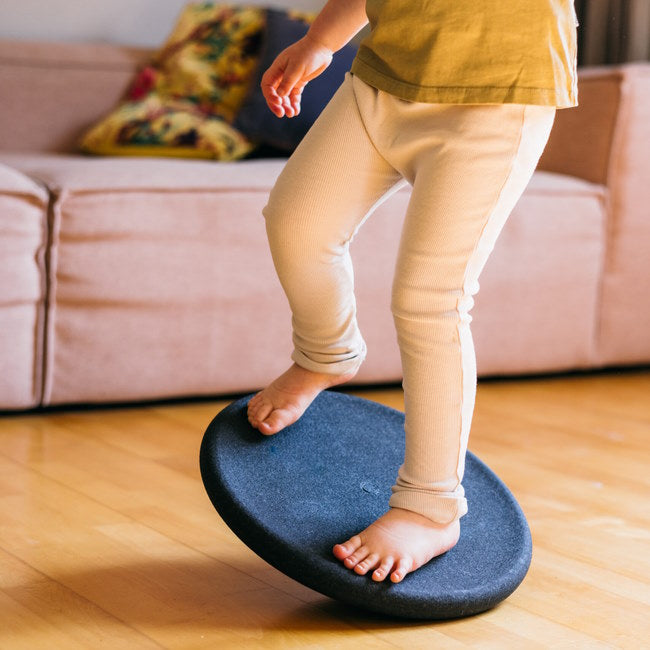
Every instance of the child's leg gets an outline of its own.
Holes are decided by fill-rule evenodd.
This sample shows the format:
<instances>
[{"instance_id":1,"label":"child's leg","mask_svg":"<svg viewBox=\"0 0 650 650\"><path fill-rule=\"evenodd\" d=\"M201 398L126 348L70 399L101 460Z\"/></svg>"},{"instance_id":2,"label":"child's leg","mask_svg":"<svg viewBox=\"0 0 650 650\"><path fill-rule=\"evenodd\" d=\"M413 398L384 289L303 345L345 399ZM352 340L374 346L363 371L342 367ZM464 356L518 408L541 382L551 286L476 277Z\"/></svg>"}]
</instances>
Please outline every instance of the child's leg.
<instances>
[{"instance_id":1,"label":"child's leg","mask_svg":"<svg viewBox=\"0 0 650 650\"><path fill-rule=\"evenodd\" d=\"M392 569L394 582L455 543L451 528L468 509L461 483L476 389L476 371L469 316L481 271L508 216L529 181L550 133L555 111L552 107L521 105L446 105L403 102L364 85L355 78L365 124L377 124L377 142L380 153L414 185L403 229L394 282L392 306L403 366L406 420L406 455L389 503L394 509L360 534L335 548L335 554L362 575L379 566L372 578L383 579ZM414 518L406 525L403 520L405 511L434 522L448 533L437 549L422 518L419 534ZM413 539L431 538L429 552Z\"/></svg>"},{"instance_id":2,"label":"child's leg","mask_svg":"<svg viewBox=\"0 0 650 650\"><path fill-rule=\"evenodd\" d=\"M321 389L352 378L365 356L365 344L357 326L352 265L348 245L364 219L384 200L404 183L400 175L377 151L370 139L361 120L352 87L351 75L347 74L343 83L287 162L274 187L264 210L269 242L276 270L289 301L292 313L294 350L292 358L296 364L250 401L248 413L251 424L266 434L274 433L298 418Z\"/></svg>"},{"instance_id":3,"label":"child's leg","mask_svg":"<svg viewBox=\"0 0 650 650\"><path fill-rule=\"evenodd\" d=\"M416 156L412 170L413 191L403 230L393 289L392 307L402 358L406 407L406 455L389 505L415 511L443 524L464 515L467 508L461 483L476 390L476 363L470 327L473 297L479 289L478 278L510 213L528 184L550 133L555 111L552 107L522 105L454 107L444 119L458 135L441 152L433 148Z\"/></svg>"}]
</instances>

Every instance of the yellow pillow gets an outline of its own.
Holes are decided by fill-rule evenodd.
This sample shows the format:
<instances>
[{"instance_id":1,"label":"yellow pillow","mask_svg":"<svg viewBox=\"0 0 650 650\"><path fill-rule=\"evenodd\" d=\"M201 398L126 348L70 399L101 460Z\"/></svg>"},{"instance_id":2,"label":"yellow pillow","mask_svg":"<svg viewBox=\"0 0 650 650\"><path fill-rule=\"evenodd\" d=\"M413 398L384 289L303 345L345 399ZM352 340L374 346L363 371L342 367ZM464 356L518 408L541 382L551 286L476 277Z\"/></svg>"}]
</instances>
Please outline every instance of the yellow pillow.
<instances>
[{"instance_id":1,"label":"yellow pillow","mask_svg":"<svg viewBox=\"0 0 650 650\"><path fill-rule=\"evenodd\" d=\"M257 146L230 125L247 94L259 61L265 25L265 9L258 7L245 7L198 2L185 7L170 37L148 66L141 71L132 84L124 101L83 136L80 147L84 152L108 155L134 155L199 157L231 160L244 157Z\"/></svg>"},{"instance_id":2,"label":"yellow pillow","mask_svg":"<svg viewBox=\"0 0 650 650\"><path fill-rule=\"evenodd\" d=\"M139 102L123 102L108 116L84 135L81 146L84 152L105 155L160 156L201 158L211 158L226 161L242 158L254 149L254 145L219 116L202 113L192 102L177 100L163 100L154 93Z\"/></svg>"}]
</instances>

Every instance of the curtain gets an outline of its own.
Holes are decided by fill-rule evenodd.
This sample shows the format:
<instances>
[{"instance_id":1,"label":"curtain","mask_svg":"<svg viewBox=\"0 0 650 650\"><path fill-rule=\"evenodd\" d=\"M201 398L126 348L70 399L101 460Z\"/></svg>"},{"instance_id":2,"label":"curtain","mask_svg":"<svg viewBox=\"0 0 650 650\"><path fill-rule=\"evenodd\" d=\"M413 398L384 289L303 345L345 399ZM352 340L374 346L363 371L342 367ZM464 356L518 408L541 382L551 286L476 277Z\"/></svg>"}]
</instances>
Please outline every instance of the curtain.
<instances>
[{"instance_id":1,"label":"curtain","mask_svg":"<svg viewBox=\"0 0 650 650\"><path fill-rule=\"evenodd\" d=\"M650 0L575 0L575 7L579 22L578 31L578 65L591 65L614 64L632 61L650 60Z\"/></svg>"}]
</instances>

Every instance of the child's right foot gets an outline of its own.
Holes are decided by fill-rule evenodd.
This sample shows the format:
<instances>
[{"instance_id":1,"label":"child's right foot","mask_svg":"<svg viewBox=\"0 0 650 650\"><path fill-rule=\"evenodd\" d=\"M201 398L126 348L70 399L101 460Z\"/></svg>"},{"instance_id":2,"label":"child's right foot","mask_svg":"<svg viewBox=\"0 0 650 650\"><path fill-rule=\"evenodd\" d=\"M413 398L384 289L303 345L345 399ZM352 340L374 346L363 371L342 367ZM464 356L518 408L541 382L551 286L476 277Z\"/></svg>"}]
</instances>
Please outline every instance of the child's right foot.
<instances>
[{"instance_id":1,"label":"child's right foot","mask_svg":"<svg viewBox=\"0 0 650 650\"><path fill-rule=\"evenodd\" d=\"M266 388L252 397L248 404L248 419L251 425L266 435L274 434L297 420L321 391L332 386L340 384L350 380L356 375L356 371L339 375L312 372L294 363L288 370L276 379Z\"/></svg>"},{"instance_id":2,"label":"child's right foot","mask_svg":"<svg viewBox=\"0 0 650 650\"><path fill-rule=\"evenodd\" d=\"M447 524L438 524L417 513L398 508L391 508L385 514L359 534L352 537L342 544L335 545L333 549L334 554L345 566L362 576L372 571L371 576L374 581L382 581L390 576L390 581L394 583L400 582L409 573L417 569L435 557L451 549L458 541L460 533L459 519Z\"/></svg>"}]
</instances>

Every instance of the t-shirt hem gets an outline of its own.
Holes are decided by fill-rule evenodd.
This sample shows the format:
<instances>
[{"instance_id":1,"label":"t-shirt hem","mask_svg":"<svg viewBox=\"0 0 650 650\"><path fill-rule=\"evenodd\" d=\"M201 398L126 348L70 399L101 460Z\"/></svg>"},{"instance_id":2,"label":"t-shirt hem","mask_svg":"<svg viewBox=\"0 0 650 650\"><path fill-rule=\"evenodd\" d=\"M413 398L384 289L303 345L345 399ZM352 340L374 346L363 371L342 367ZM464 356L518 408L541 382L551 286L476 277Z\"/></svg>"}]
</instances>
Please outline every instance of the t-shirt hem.
<instances>
[{"instance_id":1,"label":"t-shirt hem","mask_svg":"<svg viewBox=\"0 0 650 650\"><path fill-rule=\"evenodd\" d=\"M568 93L564 96L559 96L556 89L543 88L482 86L478 87L466 86L421 86L402 81L389 76L378 70L361 59L358 53L352 63L350 72L373 87L409 101L429 103L465 103L488 104L518 103L554 106L558 109L574 107L578 105L577 98Z\"/></svg>"}]
</instances>

